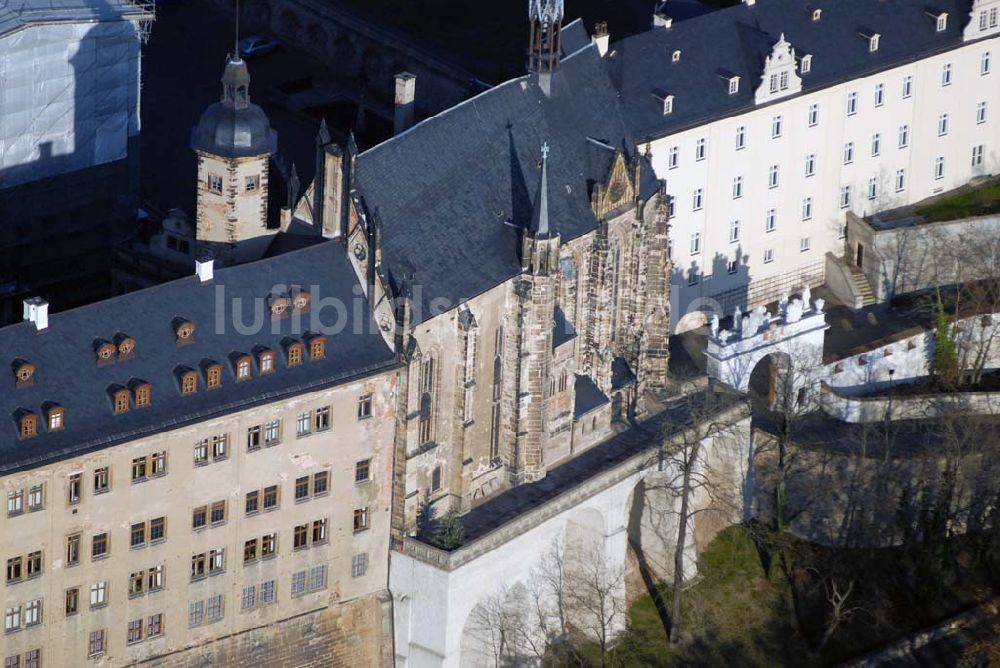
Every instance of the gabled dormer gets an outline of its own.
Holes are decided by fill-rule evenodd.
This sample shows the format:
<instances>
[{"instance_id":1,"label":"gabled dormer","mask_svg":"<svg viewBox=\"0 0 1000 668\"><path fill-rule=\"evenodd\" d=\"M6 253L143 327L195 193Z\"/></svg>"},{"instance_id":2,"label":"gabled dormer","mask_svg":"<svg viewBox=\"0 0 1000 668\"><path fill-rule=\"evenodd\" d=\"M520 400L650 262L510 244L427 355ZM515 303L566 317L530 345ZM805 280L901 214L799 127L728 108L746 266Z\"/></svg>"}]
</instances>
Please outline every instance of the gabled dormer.
<instances>
[{"instance_id":1,"label":"gabled dormer","mask_svg":"<svg viewBox=\"0 0 1000 668\"><path fill-rule=\"evenodd\" d=\"M755 104L763 104L801 92L802 86L801 79L796 70L796 63L795 52L782 33L779 39L772 48L772 52L766 59L761 81L755 93Z\"/></svg>"},{"instance_id":2,"label":"gabled dormer","mask_svg":"<svg viewBox=\"0 0 1000 668\"><path fill-rule=\"evenodd\" d=\"M963 32L963 41L967 42L988 36L1000 34L1000 0L973 0L970 19Z\"/></svg>"}]
</instances>

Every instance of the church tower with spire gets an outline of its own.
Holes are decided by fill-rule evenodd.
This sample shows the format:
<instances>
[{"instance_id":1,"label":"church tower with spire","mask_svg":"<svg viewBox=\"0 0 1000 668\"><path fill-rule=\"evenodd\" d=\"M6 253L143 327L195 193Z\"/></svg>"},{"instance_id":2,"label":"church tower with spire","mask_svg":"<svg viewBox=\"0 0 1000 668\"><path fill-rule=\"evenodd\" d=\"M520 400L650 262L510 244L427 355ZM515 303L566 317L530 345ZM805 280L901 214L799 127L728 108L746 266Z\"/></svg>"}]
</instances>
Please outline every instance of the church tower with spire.
<instances>
[{"instance_id":1,"label":"church tower with spire","mask_svg":"<svg viewBox=\"0 0 1000 668\"><path fill-rule=\"evenodd\" d=\"M538 83L547 96L551 91L551 78L560 67L561 47L561 27L564 14L564 0L529 0L530 42L528 53L528 72L537 77Z\"/></svg>"},{"instance_id":2,"label":"church tower with spire","mask_svg":"<svg viewBox=\"0 0 1000 668\"><path fill-rule=\"evenodd\" d=\"M546 458L545 453L548 437L546 405L552 361L554 316L558 284L560 245L560 237L550 218L547 169L550 147L543 143L540 176L531 219L527 228L522 231L521 248L522 275L515 285L520 308L522 325L521 338L517 442L514 482L518 484L542 479L546 471Z\"/></svg>"},{"instance_id":3,"label":"church tower with spire","mask_svg":"<svg viewBox=\"0 0 1000 668\"><path fill-rule=\"evenodd\" d=\"M198 185L196 222L199 253L223 264L239 263L259 258L266 249L270 236L267 226L269 159L276 152L277 136L262 108L250 102L249 90L250 78L246 64L236 52L228 57L222 79L222 98L204 112L192 133L191 146L198 156Z\"/></svg>"}]
</instances>

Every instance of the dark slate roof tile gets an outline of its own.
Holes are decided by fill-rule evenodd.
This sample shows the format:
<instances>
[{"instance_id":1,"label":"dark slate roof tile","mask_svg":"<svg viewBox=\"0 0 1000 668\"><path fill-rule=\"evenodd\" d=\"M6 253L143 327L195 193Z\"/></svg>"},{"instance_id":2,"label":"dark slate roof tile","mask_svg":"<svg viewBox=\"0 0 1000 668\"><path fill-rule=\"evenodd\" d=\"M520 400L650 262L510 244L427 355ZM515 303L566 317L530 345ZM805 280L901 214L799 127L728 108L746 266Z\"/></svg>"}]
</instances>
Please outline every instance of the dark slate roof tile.
<instances>
[{"instance_id":1,"label":"dark slate roof tile","mask_svg":"<svg viewBox=\"0 0 1000 668\"><path fill-rule=\"evenodd\" d=\"M590 205L590 181L606 179L613 151L598 164L592 161L590 136L617 148L634 147L619 109L617 92L612 87L596 47L591 44L565 59L553 80L554 94L548 99L529 76L511 80L419 124L404 133L359 155L355 182L369 211L380 219L384 229L383 258L394 283L413 272L415 324L431 317L431 300L442 300L448 309L520 274L518 229L529 225L539 177L541 144L548 143L551 148L548 161L549 216L555 230L565 242L597 229L597 222Z\"/></svg>"},{"instance_id":2,"label":"dark slate roof tile","mask_svg":"<svg viewBox=\"0 0 1000 668\"><path fill-rule=\"evenodd\" d=\"M949 14L947 29L939 34L925 3L908 0L842 0L820 3L813 0L762 0L751 7L743 3L675 23L670 29L658 28L625 38L611 45L614 56L607 60L611 77L622 93L622 106L631 131L640 142L674 133L754 108L754 93L761 80L763 61L783 32L798 56L813 55L811 71L802 76L804 93L860 77L963 45L962 32L969 19L970 0L935 0L934 7ZM730 95L718 73L722 69L742 77L738 94ZM859 34L862 25L881 34L879 50L870 54L867 43ZM662 115L662 107L654 98L654 91L665 91L675 96L673 114ZM812 22L812 8L823 8L821 21ZM680 63L671 63L671 53L681 50Z\"/></svg>"},{"instance_id":3,"label":"dark slate roof tile","mask_svg":"<svg viewBox=\"0 0 1000 668\"><path fill-rule=\"evenodd\" d=\"M13 372L0 379L0 473L9 473L274 400L341 382L395 364L395 356L381 337L371 316L361 323L352 320L356 276L340 242L332 241L236 267L216 270L213 282L204 286L193 276L51 316L48 330L39 334L27 321L0 329L0 349L9 362L21 357L37 367L33 386L15 389ZM336 327L338 315L333 308L322 309L317 300L333 298L348 304L342 326L328 333L325 358L287 367L282 342L287 336L304 342L309 327ZM312 312L303 316L299 334L292 333L293 317L272 321L263 302L273 287L298 285L311 292ZM275 373L258 377L255 359L253 379L237 383L229 359L234 352L248 353L259 346L279 352ZM127 385L137 380L152 384L152 406L113 416L108 387ZM208 390L200 371L198 393L181 397L175 371L180 368L202 370L207 360L223 366L223 388ZM92 344L95 339L111 339L122 332L136 340L134 358L98 367ZM24 408L42 417L38 436L20 441L13 416ZM65 429L57 432L46 432L41 406L50 401L65 407ZM255 306L261 309L264 325L260 333L241 334L235 328L232 304L242 303L241 322L250 327ZM177 318L195 323L194 342L178 347L173 322ZM217 303L227 305L220 315Z\"/></svg>"}]
</instances>

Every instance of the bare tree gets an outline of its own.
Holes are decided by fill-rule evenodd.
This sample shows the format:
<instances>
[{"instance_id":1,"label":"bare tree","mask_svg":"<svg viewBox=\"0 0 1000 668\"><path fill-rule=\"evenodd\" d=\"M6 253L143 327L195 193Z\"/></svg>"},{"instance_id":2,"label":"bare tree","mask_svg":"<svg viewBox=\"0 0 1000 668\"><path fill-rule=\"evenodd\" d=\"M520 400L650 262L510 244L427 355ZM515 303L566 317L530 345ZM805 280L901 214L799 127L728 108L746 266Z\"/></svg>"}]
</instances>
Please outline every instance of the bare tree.
<instances>
[{"instance_id":1,"label":"bare tree","mask_svg":"<svg viewBox=\"0 0 1000 668\"><path fill-rule=\"evenodd\" d=\"M843 579L833 576L823 577L819 572L811 569L821 578L827 603L829 608L822 635L814 650L814 654L820 655L839 628L851 620L854 615L864 609L860 606L854 606L850 605L856 582L855 578Z\"/></svg>"},{"instance_id":2,"label":"bare tree","mask_svg":"<svg viewBox=\"0 0 1000 668\"><path fill-rule=\"evenodd\" d=\"M626 615L624 596L624 570L621 565L609 563L601 550L594 550L567 572L565 596L571 615L572 625L585 635L597 641L600 649L602 667L607 667L614 634L624 626Z\"/></svg>"}]
</instances>

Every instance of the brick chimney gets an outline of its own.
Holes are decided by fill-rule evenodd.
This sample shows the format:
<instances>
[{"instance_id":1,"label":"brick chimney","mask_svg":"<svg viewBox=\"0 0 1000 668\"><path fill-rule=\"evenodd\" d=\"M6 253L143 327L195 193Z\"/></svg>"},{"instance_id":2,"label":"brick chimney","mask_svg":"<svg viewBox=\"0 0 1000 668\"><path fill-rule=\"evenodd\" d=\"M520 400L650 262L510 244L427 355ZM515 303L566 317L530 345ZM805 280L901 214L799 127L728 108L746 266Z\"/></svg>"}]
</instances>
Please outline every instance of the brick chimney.
<instances>
[{"instance_id":1,"label":"brick chimney","mask_svg":"<svg viewBox=\"0 0 1000 668\"><path fill-rule=\"evenodd\" d=\"M40 332L48 329L48 311L49 303L40 297L34 297L23 301L23 320L32 322L35 326L36 330Z\"/></svg>"},{"instance_id":2,"label":"brick chimney","mask_svg":"<svg viewBox=\"0 0 1000 668\"><path fill-rule=\"evenodd\" d=\"M394 126L394 135L398 135L410 128L414 124L415 114L415 94L416 76L407 72L402 72L395 75L395 103Z\"/></svg>"}]
</instances>

